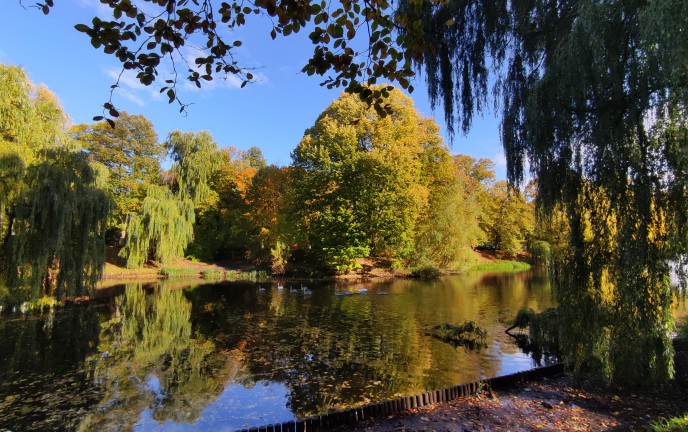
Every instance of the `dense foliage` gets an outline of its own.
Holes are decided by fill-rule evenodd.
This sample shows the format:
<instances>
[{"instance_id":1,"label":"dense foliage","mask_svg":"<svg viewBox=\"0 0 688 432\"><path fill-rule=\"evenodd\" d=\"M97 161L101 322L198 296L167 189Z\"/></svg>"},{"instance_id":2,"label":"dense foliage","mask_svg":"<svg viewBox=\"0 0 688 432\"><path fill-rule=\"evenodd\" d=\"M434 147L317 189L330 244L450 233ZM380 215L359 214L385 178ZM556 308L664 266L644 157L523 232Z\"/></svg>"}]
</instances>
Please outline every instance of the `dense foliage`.
<instances>
[{"instance_id":1,"label":"dense foliage","mask_svg":"<svg viewBox=\"0 0 688 432\"><path fill-rule=\"evenodd\" d=\"M412 100L395 89L389 92L381 87L382 93L388 95L385 101L392 109L392 114L382 116L355 96L344 94L324 111L293 152L293 201L297 206L294 211L298 243L308 245L315 255L335 271L345 271L356 265L357 259L367 257L382 258L393 263L426 262L442 267L454 264L463 251L477 244L483 236L477 222L481 210L475 197L469 194L467 175L452 158L438 134L439 128L432 120L421 117L413 106Z\"/></svg>"},{"instance_id":2,"label":"dense foliage","mask_svg":"<svg viewBox=\"0 0 688 432\"><path fill-rule=\"evenodd\" d=\"M67 118L54 95L43 87L35 87L19 67L0 65L0 261L0 302L17 302L37 299L41 296L53 296L59 299L86 294L100 278L105 259L103 242L111 200L105 189L105 170L93 164L66 133Z\"/></svg>"},{"instance_id":3,"label":"dense foliage","mask_svg":"<svg viewBox=\"0 0 688 432\"><path fill-rule=\"evenodd\" d=\"M105 122L77 125L71 128L70 133L88 152L91 158L106 166L109 172L108 184L116 204L112 211L110 225L120 229L124 228L128 214L140 211L147 187L160 182L160 162L166 153L164 146L160 144L151 122L142 115L131 115L123 111L118 118L117 128L113 128Z\"/></svg>"},{"instance_id":4,"label":"dense foliage","mask_svg":"<svg viewBox=\"0 0 688 432\"><path fill-rule=\"evenodd\" d=\"M449 125L458 120L466 130L474 111L487 102L489 65L493 61L499 80L498 88L502 98L502 139L507 156L509 180L518 184L523 178L526 161L539 181L538 201L549 215L561 211L567 220L568 246L554 254L561 342L566 358L578 370L589 366L611 379L633 384L648 379L662 382L672 375L669 265L685 259L687 247L686 152L686 74L684 66L688 55L682 36L688 28L688 5L683 1L598 1L532 2L459 1L436 5L425 3L419 16L424 24L421 34L432 49L425 52L421 63L427 72L431 99L443 105Z\"/></svg>"},{"instance_id":5,"label":"dense foliage","mask_svg":"<svg viewBox=\"0 0 688 432\"><path fill-rule=\"evenodd\" d=\"M410 89L411 62L425 71L431 102L443 106L450 136L458 123L463 131L469 130L474 114L486 108L493 81L496 99L501 99L502 136L511 184L521 183L527 166L539 180L538 201L548 218L556 211L566 216L567 247L554 253L562 348L576 370L591 366L613 380L636 384L641 377L664 381L672 375L670 332L671 326L669 277L671 264L687 262L688 181L686 103L688 94L687 61L688 4L683 0L615 0L602 2L589 0L498 1L486 0L406 0L392 7L387 1L303 2L256 2L250 8L237 1L217 5L210 0L189 3L185 0L143 1L141 7L128 0L108 1L114 20L95 18L92 25L77 25L77 30L86 33L94 46L116 56L126 69L136 70L141 83L150 84L156 77L162 58L173 57L194 34L204 39L207 56L200 56L188 77L198 85L219 73L236 74L247 82L253 77L232 58L232 51L241 41L224 42L217 28L223 23L231 31L245 24L250 15L267 15L273 21L271 35L295 33L308 26L315 51L303 70L309 74L327 75L326 84L345 87L373 104L378 114L391 113L392 107L382 102L387 88L371 88L360 84L384 77ZM386 244L357 235L339 240L354 246L343 254L343 259ZM333 226L356 221L346 211L327 222ZM350 173L367 169L359 159L348 162ZM176 75L169 82L168 96L175 101ZM362 28L368 30L362 44L352 42ZM53 2L39 5L47 14ZM104 105L112 116L118 115L110 104ZM147 7L161 12L149 15L143 12Z\"/></svg>"},{"instance_id":6,"label":"dense foliage","mask_svg":"<svg viewBox=\"0 0 688 432\"><path fill-rule=\"evenodd\" d=\"M183 256L209 261L240 260L283 274L346 273L371 260L392 269L408 267L420 274L436 274L439 268L463 268L471 258L470 248L489 241L511 253L521 250L521 240L508 244L492 235L492 224L523 238L533 210L517 191L507 191L501 183L495 183L492 162L450 155L433 121L419 115L410 99L394 88L376 87L393 113L382 115L355 96L343 93L319 117L294 150L292 167L267 166L260 149L220 149L210 133L171 132L164 143L159 143L151 122L141 115L122 113L116 129L104 121L74 126L66 133L66 117L52 94L40 86L36 91L20 69L3 66L1 76L3 120L0 175L3 281L2 297L14 302L52 296L59 299L87 294L100 277L105 259L106 229L115 234L109 243L130 268L139 268L151 259L165 266ZM516 225L509 225L504 218L504 205L498 200L520 203L519 211L505 210ZM160 163L165 155L172 161L169 170L163 170Z\"/></svg>"}]
</instances>

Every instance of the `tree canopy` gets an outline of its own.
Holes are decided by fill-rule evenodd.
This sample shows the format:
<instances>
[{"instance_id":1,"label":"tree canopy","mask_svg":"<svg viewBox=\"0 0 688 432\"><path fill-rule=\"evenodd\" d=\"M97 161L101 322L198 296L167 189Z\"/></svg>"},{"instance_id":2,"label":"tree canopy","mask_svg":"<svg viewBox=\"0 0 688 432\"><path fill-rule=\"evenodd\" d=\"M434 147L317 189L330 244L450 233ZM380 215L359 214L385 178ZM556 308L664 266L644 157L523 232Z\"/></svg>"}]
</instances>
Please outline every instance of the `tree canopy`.
<instances>
[{"instance_id":1,"label":"tree canopy","mask_svg":"<svg viewBox=\"0 0 688 432\"><path fill-rule=\"evenodd\" d=\"M105 189L104 170L90 163L87 157L70 139L66 132L67 118L54 95L44 87L35 88L21 68L0 64L0 256L2 263L0 270L0 297L8 297L10 302L34 300L45 294L59 299L87 294L100 278L105 257L102 243L111 204L110 198Z\"/></svg>"},{"instance_id":2,"label":"tree canopy","mask_svg":"<svg viewBox=\"0 0 688 432\"><path fill-rule=\"evenodd\" d=\"M471 221L477 224L476 209L470 217L462 213L469 202L462 192L465 186L456 175L449 152L439 136L439 127L431 120L423 117L415 110L412 100L396 89L376 88L386 95L385 103L392 107L391 114L382 116L354 95L343 94L326 109L306 133L292 155L296 222L301 230L299 243L308 244L328 264L339 270L346 270L356 259L371 256L404 262L426 260L444 266L454 261L458 251L476 242L478 227L471 229ZM460 225L465 223L462 235Z\"/></svg>"},{"instance_id":3,"label":"tree canopy","mask_svg":"<svg viewBox=\"0 0 688 432\"><path fill-rule=\"evenodd\" d=\"M582 1L557 2L453 2L435 5L426 2L422 8L423 34L431 48L420 62L427 74L431 100L443 105L449 125L459 120L465 131L475 110L481 109L488 96L489 62L493 62L502 109L502 140L506 154L510 182L520 183L527 163L538 180L538 203L549 211L563 207L569 224L569 241L555 261L558 300L566 358L577 370L590 365L612 379L632 384L648 377L661 381L671 376L669 264L686 258L686 168L685 164L686 92L685 69L678 68L676 61L687 59L685 45L676 38L688 28L685 1L618 1L600 2Z\"/></svg>"},{"instance_id":4,"label":"tree canopy","mask_svg":"<svg viewBox=\"0 0 688 432\"><path fill-rule=\"evenodd\" d=\"M165 147L159 143L151 122L142 115L131 115L123 111L118 118L117 128L113 128L104 121L91 124L80 124L71 128L70 135L79 141L92 159L106 166L109 171L109 183L116 205L111 216L113 225L123 229L128 214L140 211L147 187L161 182L160 160L166 155Z\"/></svg>"},{"instance_id":5,"label":"tree canopy","mask_svg":"<svg viewBox=\"0 0 688 432\"><path fill-rule=\"evenodd\" d=\"M209 184L212 174L219 168L220 152L211 134L207 132L189 133L175 131L169 134L165 146L168 150L174 162L169 172L168 185L149 185L140 212L129 214L127 222L127 237L125 246L119 254L126 259L128 268L140 268L150 257L164 264L168 264L172 258L183 257L188 244L193 240L196 208L211 195Z\"/></svg>"}]
</instances>

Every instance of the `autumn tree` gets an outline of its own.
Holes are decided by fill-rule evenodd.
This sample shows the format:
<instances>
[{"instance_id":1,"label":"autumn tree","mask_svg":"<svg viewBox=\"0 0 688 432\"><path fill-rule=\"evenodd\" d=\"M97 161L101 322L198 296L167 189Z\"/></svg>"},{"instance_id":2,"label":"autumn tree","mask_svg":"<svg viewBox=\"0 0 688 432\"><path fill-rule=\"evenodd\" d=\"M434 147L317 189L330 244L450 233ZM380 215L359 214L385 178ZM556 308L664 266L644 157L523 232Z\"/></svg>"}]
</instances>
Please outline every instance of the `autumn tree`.
<instances>
[{"instance_id":1,"label":"autumn tree","mask_svg":"<svg viewBox=\"0 0 688 432\"><path fill-rule=\"evenodd\" d=\"M249 208L248 216L257 240L254 244L258 247L254 254L260 261L269 262L272 266L277 260L282 263L274 266L273 270L279 273L283 273L288 253L287 245L292 236L290 220L287 216L289 204L290 191L292 178L292 171L290 167L279 167L272 165L259 169L253 178L246 194L246 201Z\"/></svg>"},{"instance_id":2,"label":"autumn tree","mask_svg":"<svg viewBox=\"0 0 688 432\"><path fill-rule=\"evenodd\" d=\"M230 147L217 152L217 167L210 176L208 184L210 191L207 199L197 206L197 217L194 229L195 240L189 247L189 254L199 259L211 260L226 259L245 259L255 247L257 232L251 221L252 214L247 197L255 175L266 164L260 149L254 147L246 151Z\"/></svg>"},{"instance_id":3,"label":"autumn tree","mask_svg":"<svg viewBox=\"0 0 688 432\"><path fill-rule=\"evenodd\" d=\"M109 1L114 19L94 19L90 25L77 25L95 47L115 56L145 84L155 81L162 58L174 58L192 36L200 36L207 48L187 77L198 85L217 74L230 73L248 82L253 78L232 56L241 41L225 41L218 32L219 23L232 30L246 24L248 16L264 14L275 19L270 34L291 34L308 27L315 49L303 71L327 77L323 84L343 87L373 104L378 114L388 113L383 90L362 85L384 78L411 90L412 62L426 73L430 101L443 107L450 137L458 124L464 132L470 128L473 116L486 108L492 84L501 103L501 128L509 181L517 186L523 179L527 165L540 183L538 202L546 211L560 205L567 215L572 253L560 264L577 277L557 280L558 303L563 317L561 332L568 340L566 360L578 370L590 364L610 379L635 384L640 376L662 382L671 376L669 265L688 256L685 146L687 81L685 66L688 56L684 36L688 28L688 4L682 0L617 0L601 2L586 0L519 2L480 0L444 2L407 0L393 7L385 1L351 1L340 4L258 2L252 8L233 1L217 5L210 0L194 3L172 0L160 3L149 0L144 3L155 10L152 14L129 1ZM588 350L588 334L575 328L581 317L600 344ZM604 249L611 239L615 253L595 256L594 249ZM603 307L598 297L612 291L610 308ZM609 202L608 212L596 211L600 202ZM353 42L357 32L366 35L362 44ZM174 88L166 89L171 102L177 99ZM52 6L51 2L39 6L47 14ZM611 238L599 233L614 232Z\"/></svg>"},{"instance_id":4,"label":"autumn tree","mask_svg":"<svg viewBox=\"0 0 688 432\"><path fill-rule=\"evenodd\" d=\"M479 224L481 213L481 201L477 186L482 183L458 161L467 156L462 155L450 156L444 146L432 146L425 149L421 156L423 173L422 180L427 191L427 205L420 214L416 230L416 236L413 260L415 264L429 264L442 268L454 266L462 268L471 260L472 252L471 247L483 242L484 234Z\"/></svg>"},{"instance_id":5,"label":"autumn tree","mask_svg":"<svg viewBox=\"0 0 688 432\"><path fill-rule=\"evenodd\" d=\"M534 228L535 209L533 204L526 201L523 195L519 190L510 187L506 181L497 181L491 188L487 189L487 199L483 208L481 223L486 235L487 242L499 249L503 250L512 255L524 250L525 244Z\"/></svg>"},{"instance_id":6,"label":"autumn tree","mask_svg":"<svg viewBox=\"0 0 688 432\"><path fill-rule=\"evenodd\" d=\"M293 175L295 212L300 217L301 243L309 244L333 269L345 271L359 258L371 256L384 258L401 263L411 260L432 259L444 264L452 260L452 253L439 253L440 242L455 245L450 239L458 236L459 224L449 219L465 216L456 208L464 205L461 187L453 171L452 160L438 133L440 128L432 121L422 118L415 109L411 100L396 89L389 92L384 88L385 100L393 109L390 115L382 116L355 96L344 94L323 112L292 154L294 171Z\"/></svg>"}]
</instances>

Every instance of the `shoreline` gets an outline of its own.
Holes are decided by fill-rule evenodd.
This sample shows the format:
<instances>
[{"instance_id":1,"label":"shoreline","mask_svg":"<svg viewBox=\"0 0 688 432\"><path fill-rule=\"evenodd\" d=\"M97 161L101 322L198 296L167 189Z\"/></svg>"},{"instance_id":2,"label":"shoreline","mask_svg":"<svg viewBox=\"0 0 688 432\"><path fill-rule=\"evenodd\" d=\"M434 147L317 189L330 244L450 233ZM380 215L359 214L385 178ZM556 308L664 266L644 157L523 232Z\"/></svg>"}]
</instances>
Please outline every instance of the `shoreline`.
<instances>
[{"instance_id":1,"label":"shoreline","mask_svg":"<svg viewBox=\"0 0 688 432\"><path fill-rule=\"evenodd\" d=\"M178 258L168 265L164 266L150 262L140 269L128 269L121 266L114 249L109 247L107 254L108 258L98 287L104 284L109 285L113 281L152 282L162 279L201 279L208 282L233 281L249 281L248 274L261 272L248 263L239 261L220 261L212 263L208 263L193 261L183 258ZM339 275L312 277L305 276L293 277L270 276L271 279L278 281L310 281L314 280L333 281L358 281L385 280L407 278L413 278L411 269L394 270L376 266L366 259L366 270ZM491 254L475 250L475 262L465 268L437 269L439 277L463 274L473 271L489 272L522 271L530 268L524 257L518 257L513 261L500 259ZM162 274L168 271L168 275Z\"/></svg>"},{"instance_id":2,"label":"shoreline","mask_svg":"<svg viewBox=\"0 0 688 432\"><path fill-rule=\"evenodd\" d=\"M389 432L410 431L532 431L536 430L553 431L601 431L644 430L669 418L683 416L688 410L688 396L676 385L671 389L657 389L647 388L636 391L614 387L607 387L599 381L589 378L576 386L570 374L564 373L558 376L519 383L508 389L497 389L459 398L449 402L440 403L365 422L353 427L342 427L337 430Z\"/></svg>"}]
</instances>

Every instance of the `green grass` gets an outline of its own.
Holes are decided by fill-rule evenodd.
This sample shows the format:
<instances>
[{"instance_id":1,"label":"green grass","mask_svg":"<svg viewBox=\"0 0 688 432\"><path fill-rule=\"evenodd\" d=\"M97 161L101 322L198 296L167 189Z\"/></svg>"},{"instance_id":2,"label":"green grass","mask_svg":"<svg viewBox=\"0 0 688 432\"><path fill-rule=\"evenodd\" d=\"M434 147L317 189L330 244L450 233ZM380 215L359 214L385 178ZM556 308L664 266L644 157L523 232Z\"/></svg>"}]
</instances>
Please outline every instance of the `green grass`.
<instances>
[{"instance_id":1,"label":"green grass","mask_svg":"<svg viewBox=\"0 0 688 432\"><path fill-rule=\"evenodd\" d=\"M531 265L527 263L518 261L496 261L498 262L483 263L472 266L468 271L491 272L513 272L529 270L531 267Z\"/></svg>"},{"instance_id":2,"label":"green grass","mask_svg":"<svg viewBox=\"0 0 688 432\"><path fill-rule=\"evenodd\" d=\"M680 417L676 417L669 419L661 419L653 423L650 430L653 432L675 432L688 431L688 413L687 413Z\"/></svg>"},{"instance_id":3,"label":"green grass","mask_svg":"<svg viewBox=\"0 0 688 432\"><path fill-rule=\"evenodd\" d=\"M201 274L203 279L212 280L216 280L225 279L227 274L223 271L219 270L204 270Z\"/></svg>"},{"instance_id":4,"label":"green grass","mask_svg":"<svg viewBox=\"0 0 688 432\"><path fill-rule=\"evenodd\" d=\"M169 278L178 277L189 277L198 276L198 271L191 269L187 269L169 268L165 267L160 270L161 275Z\"/></svg>"}]
</instances>

